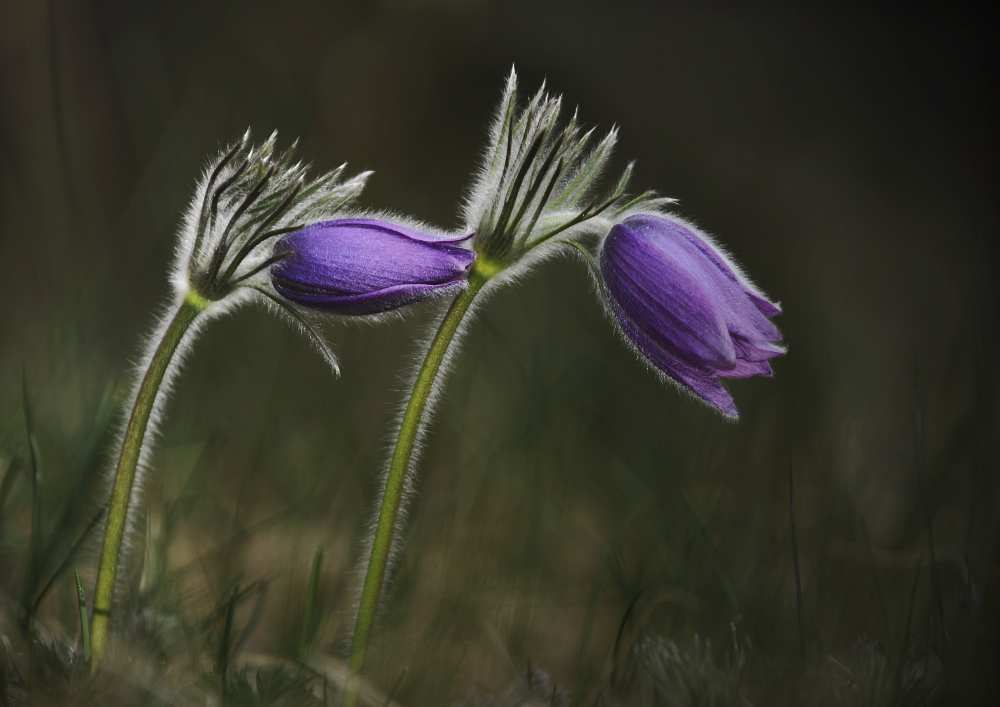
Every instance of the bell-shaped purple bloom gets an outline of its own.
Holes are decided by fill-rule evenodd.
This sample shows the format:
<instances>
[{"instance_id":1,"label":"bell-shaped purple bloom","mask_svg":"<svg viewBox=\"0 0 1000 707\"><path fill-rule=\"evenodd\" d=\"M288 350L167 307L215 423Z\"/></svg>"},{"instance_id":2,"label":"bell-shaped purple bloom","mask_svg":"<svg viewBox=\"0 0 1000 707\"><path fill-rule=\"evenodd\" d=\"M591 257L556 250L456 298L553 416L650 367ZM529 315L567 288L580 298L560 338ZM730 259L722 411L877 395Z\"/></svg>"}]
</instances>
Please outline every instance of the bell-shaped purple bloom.
<instances>
[{"instance_id":1,"label":"bell-shaped purple bloom","mask_svg":"<svg viewBox=\"0 0 1000 707\"><path fill-rule=\"evenodd\" d=\"M348 218L317 223L284 236L275 249L276 254L285 256L272 270L272 284L282 296L300 305L339 314L360 315L385 312L450 289L462 287L475 256L472 252L456 244L468 237L451 237L422 232L409 226L374 219Z\"/></svg>"},{"instance_id":2,"label":"bell-shaped purple bloom","mask_svg":"<svg viewBox=\"0 0 1000 707\"><path fill-rule=\"evenodd\" d=\"M625 336L655 368L727 416L735 419L739 415L733 400L720 379L773 375L768 360L784 353L780 332L770 320L782 310L758 291L708 238L693 226L676 218L648 213L629 217L612 228L603 244L599 265L614 315Z\"/></svg>"}]
</instances>

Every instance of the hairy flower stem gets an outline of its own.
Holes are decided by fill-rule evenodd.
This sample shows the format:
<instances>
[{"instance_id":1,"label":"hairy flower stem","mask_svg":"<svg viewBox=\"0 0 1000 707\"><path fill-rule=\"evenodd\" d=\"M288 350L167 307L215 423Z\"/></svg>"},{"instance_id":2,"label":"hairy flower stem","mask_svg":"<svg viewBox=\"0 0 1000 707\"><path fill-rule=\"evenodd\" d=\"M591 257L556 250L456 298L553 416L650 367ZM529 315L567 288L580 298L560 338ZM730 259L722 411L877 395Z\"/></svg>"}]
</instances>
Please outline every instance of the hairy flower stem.
<instances>
[{"instance_id":1,"label":"hairy flower stem","mask_svg":"<svg viewBox=\"0 0 1000 707\"><path fill-rule=\"evenodd\" d=\"M122 442L108 505L105 529L94 595L93 614L91 624L91 670L96 671L100 666L107 644L112 602L136 471L149 422L160 388L172 359L189 327L208 305L200 295L192 291L183 300L156 346L135 398Z\"/></svg>"},{"instance_id":2,"label":"hairy flower stem","mask_svg":"<svg viewBox=\"0 0 1000 707\"><path fill-rule=\"evenodd\" d=\"M372 624L382 594L388 562L396 528L407 472L410 467L415 446L431 394L439 375L442 364L470 305L495 271L488 270L478 262L470 275L467 288L453 300L436 332L416 377L397 436L386 478L367 567L354 629L350 667L355 676L362 670L366 657ZM357 702L359 685L356 679L349 682L346 707L354 707Z\"/></svg>"}]
</instances>

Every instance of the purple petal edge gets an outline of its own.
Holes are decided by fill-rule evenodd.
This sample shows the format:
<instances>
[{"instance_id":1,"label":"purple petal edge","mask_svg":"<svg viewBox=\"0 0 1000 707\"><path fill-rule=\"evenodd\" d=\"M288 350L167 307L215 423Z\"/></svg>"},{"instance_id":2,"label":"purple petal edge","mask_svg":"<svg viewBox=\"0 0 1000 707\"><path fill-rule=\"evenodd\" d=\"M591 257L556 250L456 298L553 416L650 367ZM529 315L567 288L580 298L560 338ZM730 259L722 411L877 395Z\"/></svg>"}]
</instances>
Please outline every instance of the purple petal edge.
<instances>
[{"instance_id":1,"label":"purple petal edge","mask_svg":"<svg viewBox=\"0 0 1000 707\"><path fill-rule=\"evenodd\" d=\"M284 286L280 279L274 279L273 283L276 290L283 296L301 305L338 314L351 315L366 315L383 313L426 298L435 294L443 294L450 290L464 289L467 283L463 280L432 284L411 284L397 285L374 291L361 294L343 295L324 293L304 293Z\"/></svg>"},{"instance_id":2,"label":"purple petal edge","mask_svg":"<svg viewBox=\"0 0 1000 707\"><path fill-rule=\"evenodd\" d=\"M464 242L473 237L474 233L458 236L429 233L407 225L370 218L341 218L312 224L306 228L351 227L368 228L385 232L396 233L412 240L428 243L450 244Z\"/></svg>"},{"instance_id":3,"label":"purple petal edge","mask_svg":"<svg viewBox=\"0 0 1000 707\"><path fill-rule=\"evenodd\" d=\"M722 384L718 376L714 372L687 364L671 354L646 335L622 312L617 307L613 309L617 323L626 337L647 362L661 373L729 419L737 420L739 416L738 410L731 395Z\"/></svg>"}]
</instances>

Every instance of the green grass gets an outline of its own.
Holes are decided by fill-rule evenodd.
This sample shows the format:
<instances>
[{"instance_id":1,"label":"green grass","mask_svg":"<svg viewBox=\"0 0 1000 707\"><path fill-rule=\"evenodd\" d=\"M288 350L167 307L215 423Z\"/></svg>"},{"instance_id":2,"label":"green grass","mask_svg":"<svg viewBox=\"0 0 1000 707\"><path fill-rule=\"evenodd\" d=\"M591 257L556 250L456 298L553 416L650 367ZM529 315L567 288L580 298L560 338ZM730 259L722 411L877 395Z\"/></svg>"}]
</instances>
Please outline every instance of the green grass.
<instances>
[{"instance_id":1,"label":"green grass","mask_svg":"<svg viewBox=\"0 0 1000 707\"><path fill-rule=\"evenodd\" d=\"M364 698L370 704L873 705L976 704L996 688L988 668L997 655L990 501L960 492L961 473L913 462L912 516L897 540L889 542L879 514L865 513L863 488L844 484L821 455L794 451L794 496L790 495L788 444L774 429L774 413L752 403L741 428L723 424L682 400L669 405L688 414L658 436L645 423L620 419L627 411L609 384L582 391L578 377L604 375L627 390L632 405L674 398L641 382L642 371L608 371L599 358L581 359L569 371L540 344L495 337L510 309L500 313L474 326L464 364L454 370L453 391L432 425L416 505L386 606L376 625ZM0 637L0 692L7 704L182 703L217 699L229 704L336 704L344 676L357 580L357 553L379 462L378 436L341 417L348 397L324 416L286 417L296 393L274 386L268 403L206 427L199 418L199 382L215 366L210 357L185 386L152 460L157 468L124 578L122 617L107 674L95 679L86 674L85 593L93 574L93 529L100 519L100 486L114 429L116 395L92 386L93 393L66 399L84 369L35 384L31 375L16 379L0 438ZM955 473L952 493L923 497L918 491ZM891 509L897 496L889 495L876 508Z\"/></svg>"}]
</instances>

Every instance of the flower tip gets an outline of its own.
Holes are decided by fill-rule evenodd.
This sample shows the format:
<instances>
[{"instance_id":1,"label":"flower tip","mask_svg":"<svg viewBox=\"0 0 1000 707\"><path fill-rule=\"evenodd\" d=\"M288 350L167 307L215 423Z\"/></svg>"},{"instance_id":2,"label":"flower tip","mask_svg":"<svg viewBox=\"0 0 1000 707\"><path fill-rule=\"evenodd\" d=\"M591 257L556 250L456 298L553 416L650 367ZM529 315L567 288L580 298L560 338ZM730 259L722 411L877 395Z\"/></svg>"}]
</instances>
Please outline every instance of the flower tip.
<instances>
[{"instance_id":1,"label":"flower tip","mask_svg":"<svg viewBox=\"0 0 1000 707\"><path fill-rule=\"evenodd\" d=\"M772 301L760 293L748 287L746 293L748 297L760 313L769 319L783 314L783 308L780 302L776 302Z\"/></svg>"},{"instance_id":2,"label":"flower tip","mask_svg":"<svg viewBox=\"0 0 1000 707\"><path fill-rule=\"evenodd\" d=\"M701 385L697 382L692 386L680 380L682 388L686 388L689 394L720 415L725 421L734 423L739 421L740 415L734 400L728 390L717 382L713 385Z\"/></svg>"}]
</instances>

